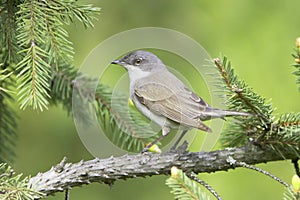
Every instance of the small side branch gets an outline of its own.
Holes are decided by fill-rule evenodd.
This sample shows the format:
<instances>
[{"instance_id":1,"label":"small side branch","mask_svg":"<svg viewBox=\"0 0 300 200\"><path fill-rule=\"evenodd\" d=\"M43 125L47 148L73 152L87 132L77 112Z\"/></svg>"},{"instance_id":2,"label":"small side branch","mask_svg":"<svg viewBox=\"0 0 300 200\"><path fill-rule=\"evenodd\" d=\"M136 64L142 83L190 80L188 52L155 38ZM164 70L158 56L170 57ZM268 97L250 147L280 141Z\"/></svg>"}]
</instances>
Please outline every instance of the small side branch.
<instances>
[{"instance_id":1,"label":"small side branch","mask_svg":"<svg viewBox=\"0 0 300 200\"><path fill-rule=\"evenodd\" d=\"M242 167L250 169L258 172L270 177L271 178L275 180L281 184L286 187L289 187L289 184L288 184L284 181L278 177L265 170L262 169L254 166L252 165L250 165L244 162L236 162L233 158L229 157L228 162L232 164L233 165Z\"/></svg>"},{"instance_id":2,"label":"small side branch","mask_svg":"<svg viewBox=\"0 0 300 200\"><path fill-rule=\"evenodd\" d=\"M222 200L221 196L208 184L204 181L198 178L196 174L193 172L189 172L191 173L187 173L187 176L191 179L197 182L203 186L208 190L215 196L217 200Z\"/></svg>"},{"instance_id":3,"label":"small side branch","mask_svg":"<svg viewBox=\"0 0 300 200\"><path fill-rule=\"evenodd\" d=\"M300 177L300 173L299 164L298 165L299 158L295 158L297 159L293 159L292 162L294 166L295 171L298 176L299 177Z\"/></svg>"}]
</instances>

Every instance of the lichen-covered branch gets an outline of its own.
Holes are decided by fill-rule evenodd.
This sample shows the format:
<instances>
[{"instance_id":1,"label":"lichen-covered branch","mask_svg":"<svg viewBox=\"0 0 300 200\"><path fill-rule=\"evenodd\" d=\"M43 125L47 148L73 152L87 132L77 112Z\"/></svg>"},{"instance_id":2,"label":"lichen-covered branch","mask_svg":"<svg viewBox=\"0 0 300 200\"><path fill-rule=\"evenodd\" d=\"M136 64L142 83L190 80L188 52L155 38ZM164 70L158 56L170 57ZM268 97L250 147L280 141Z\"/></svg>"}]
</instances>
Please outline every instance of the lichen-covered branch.
<instances>
[{"instance_id":1,"label":"lichen-covered branch","mask_svg":"<svg viewBox=\"0 0 300 200\"><path fill-rule=\"evenodd\" d=\"M93 182L105 183L111 185L117 180L158 175L169 174L172 166L176 166L184 171L192 171L196 173L208 173L218 171L225 171L237 167L241 167L228 162L229 158L233 158L238 162L243 162L249 164L254 164L263 163L271 161L283 160L283 157L274 152L272 149L266 149L248 145L238 148L225 148L227 149L208 152L197 152L177 151L160 154L154 154L150 153L131 155L126 155L119 157L112 157L104 159L95 158L95 159L88 161L81 161L77 163L67 163L65 158L57 165L53 167L48 171L43 173L40 173L30 179L28 185L31 188L46 195L52 194L56 192L62 191L67 188L89 184ZM282 149L285 159L295 159L296 155L292 152Z\"/></svg>"}]
</instances>

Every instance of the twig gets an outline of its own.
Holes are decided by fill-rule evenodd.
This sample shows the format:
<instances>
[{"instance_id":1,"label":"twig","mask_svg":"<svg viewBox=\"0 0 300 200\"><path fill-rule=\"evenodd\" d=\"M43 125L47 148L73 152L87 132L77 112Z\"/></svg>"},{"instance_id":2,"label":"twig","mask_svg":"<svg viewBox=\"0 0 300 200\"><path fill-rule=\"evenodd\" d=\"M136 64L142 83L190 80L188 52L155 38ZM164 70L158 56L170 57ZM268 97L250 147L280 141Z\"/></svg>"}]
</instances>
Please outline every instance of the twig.
<instances>
[{"instance_id":1,"label":"twig","mask_svg":"<svg viewBox=\"0 0 300 200\"><path fill-rule=\"evenodd\" d=\"M273 179L275 180L286 187L289 187L289 184L288 184L284 181L278 177L274 175L267 171L252 165L250 165L244 162L239 162L235 160L231 157L229 157L227 161L231 164L235 166L238 166L254 170L268 176Z\"/></svg>"},{"instance_id":2,"label":"twig","mask_svg":"<svg viewBox=\"0 0 300 200\"><path fill-rule=\"evenodd\" d=\"M187 176L193 180L197 182L203 186L213 194L218 200L222 200L222 199L218 193L208 184L204 181L198 178L196 174L194 172L193 172L186 173Z\"/></svg>"},{"instance_id":3,"label":"twig","mask_svg":"<svg viewBox=\"0 0 300 200\"><path fill-rule=\"evenodd\" d=\"M68 187L65 191L65 200L69 200L69 190Z\"/></svg>"},{"instance_id":4,"label":"twig","mask_svg":"<svg viewBox=\"0 0 300 200\"><path fill-rule=\"evenodd\" d=\"M292 159L292 162L294 166L295 171L298 176L299 177L300 177L300 173L298 161L299 161L299 158L295 158L297 159Z\"/></svg>"}]
</instances>

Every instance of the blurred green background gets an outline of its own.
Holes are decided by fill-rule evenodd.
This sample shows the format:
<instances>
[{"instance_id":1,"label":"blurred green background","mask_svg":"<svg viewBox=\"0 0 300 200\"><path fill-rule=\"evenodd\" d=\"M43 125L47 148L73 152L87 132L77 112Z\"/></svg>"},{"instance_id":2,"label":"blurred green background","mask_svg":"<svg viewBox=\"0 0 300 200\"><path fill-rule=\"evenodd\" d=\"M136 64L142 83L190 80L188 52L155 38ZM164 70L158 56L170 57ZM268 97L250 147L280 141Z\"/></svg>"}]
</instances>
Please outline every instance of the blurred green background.
<instances>
[{"instance_id":1,"label":"blurred green background","mask_svg":"<svg viewBox=\"0 0 300 200\"><path fill-rule=\"evenodd\" d=\"M257 0L251 0L241 1L237 0L215 1L191 0L187 1L177 0L152 1L140 0L111 0L87 1L83 0L79 3L90 3L102 8L98 21L95 21L95 29L85 30L80 23L67 27L76 51L74 64L79 67L83 60L96 45L112 35L132 28L152 26L174 29L190 36L203 45L212 57L217 57L221 53L229 57L237 74L249 84L257 92L268 99L272 99L273 106L277 108L276 113L293 112L300 112L300 94L295 83L296 77L291 74L294 69L290 66L294 59L290 56L293 51L295 38L299 35L300 1L296 0L261 1ZM93 158L82 144L75 129L72 117L68 116L60 107L50 107L49 111L39 112L27 110L20 112L19 138L16 149L17 156L13 167L19 172L33 176L40 171L45 171L57 163L66 155L71 162L76 162L82 159L87 160ZM219 172L211 174L201 174L201 178L213 186L225 200L240 199L246 200L259 199L283 199L283 186L265 176L246 169L237 169L226 172ZM140 178L126 181L117 181L113 187L102 184L96 184L72 189L70 194L71 200L87 199L91 200L102 199L139 199L143 200L164 199L174 199L164 182L167 177L163 176L156 176L144 179ZM257 165L289 182L294 172L290 161L284 161ZM63 199L63 194L59 193L47 199ZM164 60L168 65L172 66L172 60ZM125 70L116 75L124 74Z\"/></svg>"}]
</instances>

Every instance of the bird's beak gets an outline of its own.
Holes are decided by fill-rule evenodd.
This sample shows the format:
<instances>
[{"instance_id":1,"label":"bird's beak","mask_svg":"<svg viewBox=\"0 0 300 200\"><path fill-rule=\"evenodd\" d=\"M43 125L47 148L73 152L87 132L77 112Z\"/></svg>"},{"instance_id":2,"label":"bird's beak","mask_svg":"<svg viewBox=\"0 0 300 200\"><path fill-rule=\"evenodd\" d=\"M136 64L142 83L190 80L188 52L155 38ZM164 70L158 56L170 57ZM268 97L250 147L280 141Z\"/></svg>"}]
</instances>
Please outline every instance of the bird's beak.
<instances>
[{"instance_id":1,"label":"bird's beak","mask_svg":"<svg viewBox=\"0 0 300 200\"><path fill-rule=\"evenodd\" d=\"M110 63L112 64L123 65L125 63L119 60L115 60Z\"/></svg>"}]
</instances>

